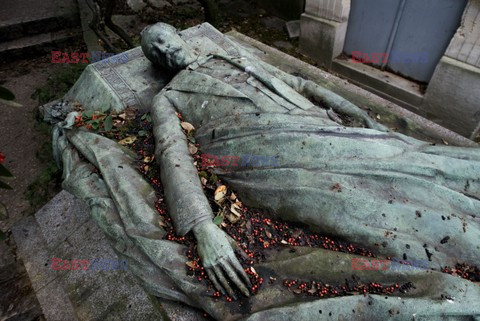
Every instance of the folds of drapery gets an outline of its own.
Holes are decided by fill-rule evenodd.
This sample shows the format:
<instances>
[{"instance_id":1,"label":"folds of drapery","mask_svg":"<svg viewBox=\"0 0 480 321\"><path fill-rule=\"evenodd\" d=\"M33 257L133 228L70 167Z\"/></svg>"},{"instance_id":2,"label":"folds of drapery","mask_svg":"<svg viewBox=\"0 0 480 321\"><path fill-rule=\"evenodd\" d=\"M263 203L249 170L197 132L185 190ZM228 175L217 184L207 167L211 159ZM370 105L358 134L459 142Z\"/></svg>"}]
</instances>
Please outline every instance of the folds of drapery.
<instances>
[{"instance_id":1,"label":"folds of drapery","mask_svg":"<svg viewBox=\"0 0 480 321\"><path fill-rule=\"evenodd\" d=\"M270 276L278 281L262 287L256 295L238 302L228 303L222 300L217 301L205 295L207 288L186 275L184 246L162 239L165 231L158 225L153 207L154 195L149 185L134 168L133 159L123 147L99 135L77 129L69 129L67 124L56 126L54 146L64 170L64 188L85 201L90 207L92 217L108 237L115 251L129 260L129 267L150 293L163 298L183 302L203 309L218 320L246 319L251 320L290 320L300 318L307 320L317 320L322 318L380 320L390 317L394 320L411 320L415 314L416 320L436 320L446 316L451 320L463 320L468 317L475 318L480 315L480 308L477 303L480 299L480 287L468 281L435 271L351 271L352 255L318 249L298 247L293 254L290 249L266 251L267 261L254 266L258 273L267 280ZM416 286L407 293L388 296L378 295L356 295L318 300L288 291L282 284L283 279L315 280L333 284L343 284L346 279L361 283L378 282L387 284L412 282ZM81 160L80 154L89 161ZM169 185L175 182L162 182Z\"/></svg>"},{"instance_id":2,"label":"folds of drapery","mask_svg":"<svg viewBox=\"0 0 480 321\"><path fill-rule=\"evenodd\" d=\"M278 163L274 166L245 166L218 168L216 173L242 196L242 201L249 206L266 208L279 218L303 223L319 232L369 247L379 255L419 260L428 259L431 268L439 268L465 262L475 266L480 262L480 241L480 149L443 146L436 146L396 133L387 133L361 128L348 128L336 126L321 126L321 121L311 116L261 113L227 117L220 120L212 120L197 131L197 140L202 147L202 152L213 155L258 155L275 156ZM448 236L448 242L440 242Z\"/></svg>"}]
</instances>

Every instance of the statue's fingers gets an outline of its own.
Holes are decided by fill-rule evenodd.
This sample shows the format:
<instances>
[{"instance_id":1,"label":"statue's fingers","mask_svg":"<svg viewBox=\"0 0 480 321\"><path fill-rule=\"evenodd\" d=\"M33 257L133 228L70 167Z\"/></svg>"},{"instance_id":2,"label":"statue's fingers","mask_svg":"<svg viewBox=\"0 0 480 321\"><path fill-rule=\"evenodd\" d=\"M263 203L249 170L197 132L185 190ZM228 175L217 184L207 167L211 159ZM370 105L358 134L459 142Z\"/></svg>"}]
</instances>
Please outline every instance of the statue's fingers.
<instances>
[{"instance_id":1,"label":"statue's fingers","mask_svg":"<svg viewBox=\"0 0 480 321\"><path fill-rule=\"evenodd\" d=\"M240 247L234 239L227 235L227 240L228 238L229 242L234 250L245 259L248 260L249 258L249 257L245 251Z\"/></svg>"},{"instance_id":2,"label":"statue's fingers","mask_svg":"<svg viewBox=\"0 0 480 321\"><path fill-rule=\"evenodd\" d=\"M224 261L222 265L222 267L227 274L230 280L232 280L234 283L243 294L248 297L249 296L249 292L247 288L241 280L235 271L230 262L226 261Z\"/></svg>"},{"instance_id":3,"label":"statue's fingers","mask_svg":"<svg viewBox=\"0 0 480 321\"><path fill-rule=\"evenodd\" d=\"M245 271L241 265L236 258L232 258L231 260L230 258L230 263L234 269L237 273L239 275L243 278L248 287L251 287L251 283L249 278Z\"/></svg>"},{"instance_id":4,"label":"statue's fingers","mask_svg":"<svg viewBox=\"0 0 480 321\"><path fill-rule=\"evenodd\" d=\"M214 272L210 269L206 269L207 273L207 274L209 278L212 282L214 286L217 290L218 291L224 295L225 295L225 291L218 281L216 277Z\"/></svg>"},{"instance_id":5,"label":"statue's fingers","mask_svg":"<svg viewBox=\"0 0 480 321\"><path fill-rule=\"evenodd\" d=\"M215 274L217 278L223 287L227 292L229 296L236 300L236 297L228 282L223 274L222 270L218 265L214 265L213 268L215 272Z\"/></svg>"}]
</instances>

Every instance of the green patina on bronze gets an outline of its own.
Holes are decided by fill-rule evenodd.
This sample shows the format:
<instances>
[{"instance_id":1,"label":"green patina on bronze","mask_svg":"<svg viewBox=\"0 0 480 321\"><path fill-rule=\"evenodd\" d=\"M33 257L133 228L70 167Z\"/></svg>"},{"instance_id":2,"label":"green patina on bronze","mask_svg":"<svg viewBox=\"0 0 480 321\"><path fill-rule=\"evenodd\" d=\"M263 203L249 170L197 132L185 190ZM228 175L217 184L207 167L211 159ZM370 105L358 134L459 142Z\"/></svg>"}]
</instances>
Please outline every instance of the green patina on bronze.
<instances>
[{"instance_id":1,"label":"green patina on bronze","mask_svg":"<svg viewBox=\"0 0 480 321\"><path fill-rule=\"evenodd\" d=\"M203 309L218 320L289 320L348 319L437 320L444 316L453 321L480 317L480 288L474 283L439 272L440 268L462 262L478 266L480 259L480 148L435 146L389 130L370 118L367 113L341 97L314 83L285 73L253 57L247 50L230 41L231 53L214 51L211 56L193 52L170 25L158 24L143 32L142 49L154 65L178 72L153 100L151 109L156 147L156 155L169 212L180 235L193 231L204 266L223 289L236 285L241 288L246 282L233 252L231 239L212 222L213 213L205 196L176 112L196 128L195 138L204 153L216 155L277 155L279 166L233 167L218 169L217 174L239 193L241 201L249 206L267 209L277 218L306 224L313 230L375 249L379 257L406 257L418 260L429 259L429 271L351 271L353 255L317 249L299 249L294 253L272 250L266 262L260 263L257 270L279 278L321 280L325 283L342 283L354 274L364 282L413 283L415 287L407 293L390 296L376 295L357 295L317 300L295 295L278 283L262 287L256 295L241 299L244 307L204 297L205 287L186 275L184 246L163 239L165 232L156 219L153 190L134 167L133 158L114 142L93 133L73 128L75 112L54 127L55 154L64 171L64 188L88 203L93 217L108 236L115 250L128 259L129 267L151 293L159 297L180 301ZM336 113L348 116L367 128L344 127L334 121ZM306 98L321 103L321 109ZM447 236L451 237L449 242L440 242Z\"/></svg>"}]
</instances>

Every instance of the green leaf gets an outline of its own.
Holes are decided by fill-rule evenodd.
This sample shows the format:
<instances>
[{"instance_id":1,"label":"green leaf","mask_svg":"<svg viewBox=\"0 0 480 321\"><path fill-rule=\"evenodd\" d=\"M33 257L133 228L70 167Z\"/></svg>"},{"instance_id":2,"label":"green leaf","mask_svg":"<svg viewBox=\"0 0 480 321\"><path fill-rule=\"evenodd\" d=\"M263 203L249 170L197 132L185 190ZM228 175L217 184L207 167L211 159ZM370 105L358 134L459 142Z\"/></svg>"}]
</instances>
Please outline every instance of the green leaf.
<instances>
[{"instance_id":1,"label":"green leaf","mask_svg":"<svg viewBox=\"0 0 480 321\"><path fill-rule=\"evenodd\" d=\"M152 122L152 118L151 118L150 114L146 114L146 118L147 122Z\"/></svg>"},{"instance_id":2,"label":"green leaf","mask_svg":"<svg viewBox=\"0 0 480 321\"><path fill-rule=\"evenodd\" d=\"M10 171L8 171L1 163L0 166L0 177L13 177L13 176Z\"/></svg>"},{"instance_id":3,"label":"green leaf","mask_svg":"<svg viewBox=\"0 0 480 321\"><path fill-rule=\"evenodd\" d=\"M7 184L1 181L0 182L0 189L7 189L12 190L12 187L11 187Z\"/></svg>"},{"instance_id":4,"label":"green leaf","mask_svg":"<svg viewBox=\"0 0 480 321\"><path fill-rule=\"evenodd\" d=\"M0 86L0 98L8 101L13 100L15 99L15 95L9 90L2 86Z\"/></svg>"},{"instance_id":5,"label":"green leaf","mask_svg":"<svg viewBox=\"0 0 480 321\"><path fill-rule=\"evenodd\" d=\"M113 127L113 122L112 115L111 117L110 115L106 117L104 121L104 127L105 131L111 131Z\"/></svg>"},{"instance_id":6,"label":"green leaf","mask_svg":"<svg viewBox=\"0 0 480 321\"><path fill-rule=\"evenodd\" d=\"M95 120L94 121L93 120L91 124L92 128L92 129L97 130L99 129L99 122Z\"/></svg>"},{"instance_id":7,"label":"green leaf","mask_svg":"<svg viewBox=\"0 0 480 321\"><path fill-rule=\"evenodd\" d=\"M6 239L7 237L7 236L1 229L0 232L0 241L2 241Z\"/></svg>"},{"instance_id":8,"label":"green leaf","mask_svg":"<svg viewBox=\"0 0 480 321\"><path fill-rule=\"evenodd\" d=\"M210 181L212 184L216 184L218 180L218 176L216 174L212 174L211 178L210 176Z\"/></svg>"},{"instance_id":9,"label":"green leaf","mask_svg":"<svg viewBox=\"0 0 480 321\"><path fill-rule=\"evenodd\" d=\"M148 135L148 132L144 130L140 130L138 133L138 137L139 136L143 137Z\"/></svg>"},{"instance_id":10,"label":"green leaf","mask_svg":"<svg viewBox=\"0 0 480 321\"><path fill-rule=\"evenodd\" d=\"M200 171L198 174L199 176L207 179L208 177L208 173L205 171Z\"/></svg>"},{"instance_id":11,"label":"green leaf","mask_svg":"<svg viewBox=\"0 0 480 321\"><path fill-rule=\"evenodd\" d=\"M85 118L91 118L93 116L94 112L92 110L88 110L88 111L83 112L83 115L81 115Z\"/></svg>"},{"instance_id":12,"label":"green leaf","mask_svg":"<svg viewBox=\"0 0 480 321\"><path fill-rule=\"evenodd\" d=\"M8 218L8 211L6 207L3 203L0 202L0 220L4 220Z\"/></svg>"},{"instance_id":13,"label":"green leaf","mask_svg":"<svg viewBox=\"0 0 480 321\"><path fill-rule=\"evenodd\" d=\"M100 111L104 113L108 111L110 108L108 105L103 105L102 107L101 105Z\"/></svg>"},{"instance_id":14,"label":"green leaf","mask_svg":"<svg viewBox=\"0 0 480 321\"><path fill-rule=\"evenodd\" d=\"M219 226L223 221L224 219L223 215L218 215L214 218L213 222L214 224Z\"/></svg>"}]
</instances>

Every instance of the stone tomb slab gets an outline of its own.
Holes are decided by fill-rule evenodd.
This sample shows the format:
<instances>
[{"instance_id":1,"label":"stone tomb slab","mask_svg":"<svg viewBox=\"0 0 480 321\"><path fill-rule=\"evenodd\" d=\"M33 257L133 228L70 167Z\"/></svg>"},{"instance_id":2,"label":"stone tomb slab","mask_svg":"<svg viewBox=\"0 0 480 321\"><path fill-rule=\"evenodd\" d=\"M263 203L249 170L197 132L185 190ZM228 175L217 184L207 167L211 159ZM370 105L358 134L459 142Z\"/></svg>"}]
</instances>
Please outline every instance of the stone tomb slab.
<instances>
[{"instance_id":1,"label":"stone tomb slab","mask_svg":"<svg viewBox=\"0 0 480 321\"><path fill-rule=\"evenodd\" d=\"M44 314L47 320L180 320L203 320L202 313L181 304L159 299L147 293L138 283L134 275L128 270L94 270L90 268L86 270L52 270L52 258L59 258L63 260L84 259L91 261L95 258L113 260L119 259L110 246L107 239L90 217L88 207L66 191L62 191L39 211L35 216L30 216L15 224L11 231L17 243L19 256L23 260Z\"/></svg>"}]
</instances>

